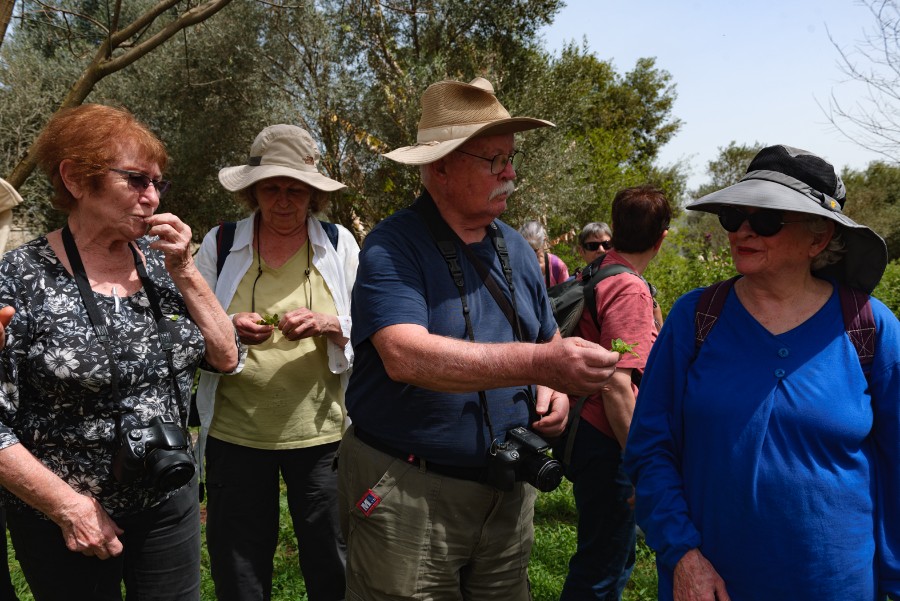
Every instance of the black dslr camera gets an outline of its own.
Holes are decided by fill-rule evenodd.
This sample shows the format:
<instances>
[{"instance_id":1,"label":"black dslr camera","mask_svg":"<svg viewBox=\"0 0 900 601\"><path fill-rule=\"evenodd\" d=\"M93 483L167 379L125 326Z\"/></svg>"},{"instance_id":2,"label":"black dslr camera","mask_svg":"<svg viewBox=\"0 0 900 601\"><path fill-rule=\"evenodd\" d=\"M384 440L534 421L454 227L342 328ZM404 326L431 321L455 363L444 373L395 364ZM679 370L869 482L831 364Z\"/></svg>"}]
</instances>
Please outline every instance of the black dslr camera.
<instances>
[{"instance_id":1,"label":"black dslr camera","mask_svg":"<svg viewBox=\"0 0 900 601\"><path fill-rule=\"evenodd\" d=\"M119 482L130 483L141 479L141 485L165 492L176 490L191 480L194 474L195 468L184 431L171 415L161 415L152 418L149 425L144 428L134 428L123 432L118 450L112 465L113 474Z\"/></svg>"},{"instance_id":2,"label":"black dslr camera","mask_svg":"<svg viewBox=\"0 0 900 601\"><path fill-rule=\"evenodd\" d=\"M512 490L516 481L525 481L543 492L550 492L558 487L563 477L564 468L559 461L549 457L546 453L550 447L541 437L524 427L518 427L507 432L507 441L494 446L489 456L487 483L502 491Z\"/></svg>"}]
</instances>

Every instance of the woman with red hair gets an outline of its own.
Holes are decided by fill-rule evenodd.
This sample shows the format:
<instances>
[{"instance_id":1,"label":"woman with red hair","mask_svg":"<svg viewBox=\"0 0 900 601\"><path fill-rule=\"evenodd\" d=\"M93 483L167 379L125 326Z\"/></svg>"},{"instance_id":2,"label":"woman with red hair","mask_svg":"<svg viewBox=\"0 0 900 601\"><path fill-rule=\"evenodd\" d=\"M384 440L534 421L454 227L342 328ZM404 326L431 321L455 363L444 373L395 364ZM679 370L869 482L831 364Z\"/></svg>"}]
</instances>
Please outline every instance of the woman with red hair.
<instances>
[{"instance_id":1,"label":"woman with red hair","mask_svg":"<svg viewBox=\"0 0 900 601\"><path fill-rule=\"evenodd\" d=\"M161 178L168 160L164 145L126 110L97 105L85 105L56 113L36 142L35 158L54 186L54 206L66 213L66 225L7 253L0 264L0 302L16 308L0 358L3 379L0 389L0 483L15 553L36 600L75 599L120 599L123 579L129 597L180 600L200 598L200 536L198 495L186 419L194 371L202 363L205 368L231 373L241 366L241 349L233 327L191 260L191 230L175 215L156 212L169 183Z\"/></svg>"}]
</instances>

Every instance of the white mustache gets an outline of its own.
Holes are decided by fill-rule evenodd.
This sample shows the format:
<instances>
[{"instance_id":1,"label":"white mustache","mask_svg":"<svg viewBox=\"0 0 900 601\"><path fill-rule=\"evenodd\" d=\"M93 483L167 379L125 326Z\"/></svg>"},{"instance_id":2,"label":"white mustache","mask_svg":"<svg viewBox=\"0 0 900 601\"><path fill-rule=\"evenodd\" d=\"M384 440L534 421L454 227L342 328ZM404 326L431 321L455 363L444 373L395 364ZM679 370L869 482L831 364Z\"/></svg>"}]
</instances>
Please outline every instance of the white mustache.
<instances>
[{"instance_id":1,"label":"white mustache","mask_svg":"<svg viewBox=\"0 0 900 601\"><path fill-rule=\"evenodd\" d=\"M514 182L508 180L493 190L490 195L489 200L492 200L496 197L500 195L506 195L508 196L515 192L516 188Z\"/></svg>"}]
</instances>

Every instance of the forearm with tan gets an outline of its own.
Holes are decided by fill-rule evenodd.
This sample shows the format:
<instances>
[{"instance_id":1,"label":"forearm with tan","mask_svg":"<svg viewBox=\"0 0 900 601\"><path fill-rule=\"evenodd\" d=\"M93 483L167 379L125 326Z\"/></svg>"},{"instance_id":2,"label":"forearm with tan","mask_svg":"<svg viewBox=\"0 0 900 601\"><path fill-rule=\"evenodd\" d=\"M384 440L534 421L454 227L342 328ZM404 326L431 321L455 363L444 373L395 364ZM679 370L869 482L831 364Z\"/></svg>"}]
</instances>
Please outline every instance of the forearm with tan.
<instances>
[{"instance_id":1,"label":"forearm with tan","mask_svg":"<svg viewBox=\"0 0 900 601\"><path fill-rule=\"evenodd\" d=\"M602 389L602 395L604 410L617 441L624 450L633 415L635 404L635 396L632 388L631 375L631 369L618 368Z\"/></svg>"},{"instance_id":2,"label":"forearm with tan","mask_svg":"<svg viewBox=\"0 0 900 601\"><path fill-rule=\"evenodd\" d=\"M177 269L170 269L170 274L176 286L181 293L192 318L198 326L205 339L206 347L205 359L209 365L224 373L232 372L238 365L239 353L236 343L234 326L192 260Z\"/></svg>"},{"instance_id":3,"label":"forearm with tan","mask_svg":"<svg viewBox=\"0 0 900 601\"><path fill-rule=\"evenodd\" d=\"M0 484L28 505L44 514L60 527L67 547L71 551L96 556L102 559L120 554L123 548L117 536L123 532L106 512L97 500L77 492L54 473L48 469L21 444L17 443L0 450Z\"/></svg>"},{"instance_id":4,"label":"forearm with tan","mask_svg":"<svg viewBox=\"0 0 900 601\"><path fill-rule=\"evenodd\" d=\"M388 374L393 380L433 390L447 392L465 392L533 384L543 385L555 390L572 394L588 394L597 391L612 372L619 355L590 342L577 338L561 338L558 333L547 343L478 343L430 334L423 326L410 324L398 324L381 329L371 337Z\"/></svg>"}]
</instances>

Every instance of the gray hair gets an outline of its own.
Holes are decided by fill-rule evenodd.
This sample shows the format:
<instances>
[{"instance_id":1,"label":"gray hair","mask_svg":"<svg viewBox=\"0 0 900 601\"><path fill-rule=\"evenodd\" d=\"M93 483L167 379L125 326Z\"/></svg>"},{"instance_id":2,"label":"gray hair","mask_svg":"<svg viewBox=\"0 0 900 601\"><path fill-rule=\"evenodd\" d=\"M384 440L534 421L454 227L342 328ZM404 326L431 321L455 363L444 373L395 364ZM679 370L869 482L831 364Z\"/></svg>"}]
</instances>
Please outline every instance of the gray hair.
<instances>
[{"instance_id":1,"label":"gray hair","mask_svg":"<svg viewBox=\"0 0 900 601\"><path fill-rule=\"evenodd\" d=\"M593 236L602 236L604 235L612 239L612 233L609 225L604 222L592 222L585 225L578 237L578 245L583 248L587 239Z\"/></svg>"},{"instance_id":2,"label":"gray hair","mask_svg":"<svg viewBox=\"0 0 900 601\"><path fill-rule=\"evenodd\" d=\"M842 234L843 228L841 225L836 223L834 233L827 246L817 255L813 259L811 265L811 271L817 271L835 263L841 260L846 252L846 249ZM806 224L807 229L814 234L824 234L828 228L828 220L824 217L809 220Z\"/></svg>"},{"instance_id":3,"label":"gray hair","mask_svg":"<svg viewBox=\"0 0 900 601\"><path fill-rule=\"evenodd\" d=\"M524 223L519 230L520 233L530 245L533 249L538 250L542 249L546 246L547 238L546 231L541 223L535 220L531 220Z\"/></svg>"}]
</instances>

